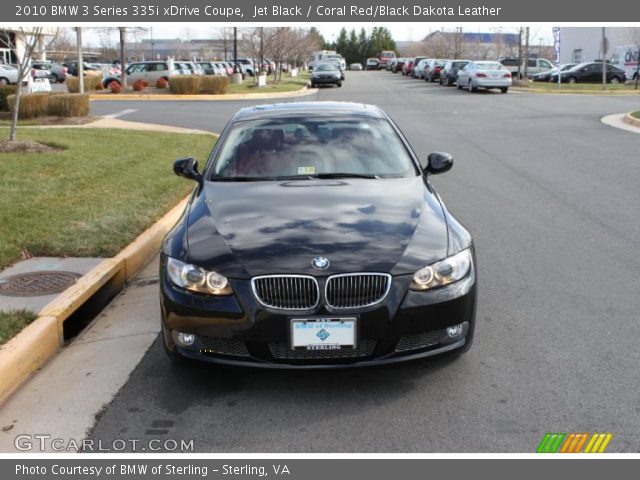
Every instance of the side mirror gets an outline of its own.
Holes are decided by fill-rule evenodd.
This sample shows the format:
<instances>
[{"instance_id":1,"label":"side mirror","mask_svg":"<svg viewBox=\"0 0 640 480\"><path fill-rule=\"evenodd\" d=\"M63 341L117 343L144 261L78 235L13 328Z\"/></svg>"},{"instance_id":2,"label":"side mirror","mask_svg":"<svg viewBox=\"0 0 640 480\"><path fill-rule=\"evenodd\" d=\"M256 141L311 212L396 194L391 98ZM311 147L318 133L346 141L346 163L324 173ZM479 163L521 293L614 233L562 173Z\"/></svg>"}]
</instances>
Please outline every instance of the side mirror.
<instances>
[{"instance_id":1,"label":"side mirror","mask_svg":"<svg viewBox=\"0 0 640 480\"><path fill-rule=\"evenodd\" d=\"M423 171L428 174L438 174L443 173L451 169L453 165L453 157L451 154L444 152L434 152L428 155L428 161L427 165L423 167Z\"/></svg>"},{"instance_id":2,"label":"side mirror","mask_svg":"<svg viewBox=\"0 0 640 480\"><path fill-rule=\"evenodd\" d=\"M173 170L176 175L199 182L202 180L202 175L198 172L197 167L198 162L195 158L191 157L181 158L176 160L173 165Z\"/></svg>"}]
</instances>

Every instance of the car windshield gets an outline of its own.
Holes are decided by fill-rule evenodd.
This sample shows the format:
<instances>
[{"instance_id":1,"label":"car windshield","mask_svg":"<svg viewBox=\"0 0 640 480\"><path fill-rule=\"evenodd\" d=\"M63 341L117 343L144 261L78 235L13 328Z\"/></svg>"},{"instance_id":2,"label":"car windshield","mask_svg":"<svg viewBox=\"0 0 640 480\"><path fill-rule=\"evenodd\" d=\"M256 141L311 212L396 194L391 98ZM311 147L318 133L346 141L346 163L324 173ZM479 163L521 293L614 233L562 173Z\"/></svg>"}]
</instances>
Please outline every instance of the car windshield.
<instances>
[{"instance_id":1,"label":"car windshield","mask_svg":"<svg viewBox=\"0 0 640 480\"><path fill-rule=\"evenodd\" d=\"M495 62L480 62L482 63L477 63L476 66L478 70L499 70L503 69L503 65L499 63Z\"/></svg>"},{"instance_id":2,"label":"car windshield","mask_svg":"<svg viewBox=\"0 0 640 480\"><path fill-rule=\"evenodd\" d=\"M322 64L317 66L316 71L337 71L337 69L336 65L330 64Z\"/></svg>"},{"instance_id":3,"label":"car windshield","mask_svg":"<svg viewBox=\"0 0 640 480\"><path fill-rule=\"evenodd\" d=\"M390 178L416 176L418 172L407 149L396 132L386 119L341 116L341 118L311 117L259 120L238 122L232 127L215 159L210 176L211 180L233 180L237 181L345 177Z\"/></svg>"}]
</instances>

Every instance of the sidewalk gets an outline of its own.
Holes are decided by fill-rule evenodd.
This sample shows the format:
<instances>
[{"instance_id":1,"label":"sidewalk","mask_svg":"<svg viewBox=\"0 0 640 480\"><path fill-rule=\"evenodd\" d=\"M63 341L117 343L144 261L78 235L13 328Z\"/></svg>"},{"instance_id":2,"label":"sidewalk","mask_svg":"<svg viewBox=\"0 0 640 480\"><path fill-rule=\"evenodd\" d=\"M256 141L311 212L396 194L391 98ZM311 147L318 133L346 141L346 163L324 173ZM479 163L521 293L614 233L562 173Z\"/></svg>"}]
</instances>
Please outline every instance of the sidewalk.
<instances>
[{"instance_id":1,"label":"sidewalk","mask_svg":"<svg viewBox=\"0 0 640 480\"><path fill-rule=\"evenodd\" d=\"M158 254L79 336L48 363L35 375L0 408L0 452L15 452L15 436L41 434L64 439L65 446L71 439L81 442L92 427L101 411L113 399L154 341L160 329L160 308L158 298Z\"/></svg>"}]
</instances>

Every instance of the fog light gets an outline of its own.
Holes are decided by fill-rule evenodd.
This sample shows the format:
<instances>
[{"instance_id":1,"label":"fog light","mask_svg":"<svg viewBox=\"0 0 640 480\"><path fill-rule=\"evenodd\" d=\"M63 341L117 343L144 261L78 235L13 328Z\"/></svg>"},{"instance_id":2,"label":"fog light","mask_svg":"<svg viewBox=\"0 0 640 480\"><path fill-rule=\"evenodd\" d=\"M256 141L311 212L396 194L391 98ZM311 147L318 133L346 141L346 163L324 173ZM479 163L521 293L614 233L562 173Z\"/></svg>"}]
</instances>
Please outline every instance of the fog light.
<instances>
[{"instance_id":1,"label":"fog light","mask_svg":"<svg viewBox=\"0 0 640 480\"><path fill-rule=\"evenodd\" d=\"M177 336L177 343L182 346L190 346L194 344L195 340L195 335L192 334L179 332Z\"/></svg>"},{"instance_id":2,"label":"fog light","mask_svg":"<svg viewBox=\"0 0 640 480\"><path fill-rule=\"evenodd\" d=\"M447 327L444 331L443 338L442 342L449 342L457 340L465 336L468 330L469 322L464 322L459 324Z\"/></svg>"}]
</instances>

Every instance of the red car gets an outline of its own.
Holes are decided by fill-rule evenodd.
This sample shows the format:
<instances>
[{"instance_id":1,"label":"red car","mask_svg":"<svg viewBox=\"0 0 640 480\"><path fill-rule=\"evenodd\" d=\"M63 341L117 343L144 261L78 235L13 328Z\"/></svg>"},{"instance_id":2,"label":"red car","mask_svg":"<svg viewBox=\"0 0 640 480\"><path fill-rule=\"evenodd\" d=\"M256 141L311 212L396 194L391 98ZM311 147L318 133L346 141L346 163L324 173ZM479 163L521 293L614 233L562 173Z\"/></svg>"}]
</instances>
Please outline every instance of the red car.
<instances>
[{"instance_id":1,"label":"red car","mask_svg":"<svg viewBox=\"0 0 640 480\"><path fill-rule=\"evenodd\" d=\"M413 60L407 60L402 66L402 75L405 76L411 76L411 73L413 69Z\"/></svg>"},{"instance_id":2,"label":"red car","mask_svg":"<svg viewBox=\"0 0 640 480\"><path fill-rule=\"evenodd\" d=\"M424 68L424 75L425 81L432 82L439 80L440 76L440 72L445 65L447 60L439 59L432 59L427 62Z\"/></svg>"},{"instance_id":3,"label":"red car","mask_svg":"<svg viewBox=\"0 0 640 480\"><path fill-rule=\"evenodd\" d=\"M386 67L388 62L396 58L396 55L394 51L388 50L390 51L382 51L379 56L378 59L379 60L378 67L380 69L385 69Z\"/></svg>"}]
</instances>

